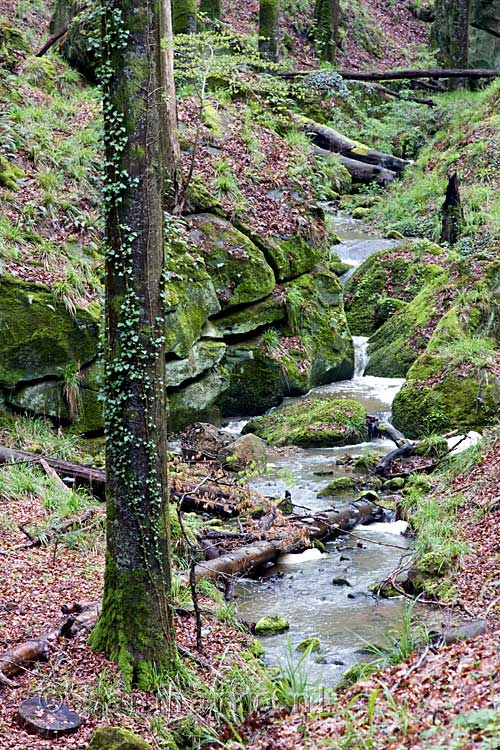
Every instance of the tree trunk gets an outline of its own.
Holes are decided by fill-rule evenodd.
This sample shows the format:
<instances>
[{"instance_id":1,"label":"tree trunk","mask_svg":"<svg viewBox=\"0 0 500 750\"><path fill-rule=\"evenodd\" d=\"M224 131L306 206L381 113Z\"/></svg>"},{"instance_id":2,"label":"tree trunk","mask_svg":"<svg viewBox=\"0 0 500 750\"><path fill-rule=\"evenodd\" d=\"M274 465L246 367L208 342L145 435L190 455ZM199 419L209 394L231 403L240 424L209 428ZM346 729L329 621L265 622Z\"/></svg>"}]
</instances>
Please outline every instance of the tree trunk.
<instances>
[{"instance_id":1,"label":"tree trunk","mask_svg":"<svg viewBox=\"0 0 500 750\"><path fill-rule=\"evenodd\" d=\"M318 57L323 60L335 63L338 38L340 14L339 0L316 0L314 11L314 36Z\"/></svg>"},{"instance_id":2,"label":"tree trunk","mask_svg":"<svg viewBox=\"0 0 500 750\"><path fill-rule=\"evenodd\" d=\"M173 30L173 34L184 34L195 33L197 30L197 7L196 0L172 0L172 8Z\"/></svg>"},{"instance_id":3,"label":"tree trunk","mask_svg":"<svg viewBox=\"0 0 500 750\"><path fill-rule=\"evenodd\" d=\"M308 118L290 113L290 115L306 134L311 137L315 144L322 149L340 154L356 161L374 165L399 173L409 166L410 162L387 153L377 151L362 143L350 139L332 128L319 124Z\"/></svg>"},{"instance_id":4,"label":"tree trunk","mask_svg":"<svg viewBox=\"0 0 500 750\"><path fill-rule=\"evenodd\" d=\"M221 17L221 0L201 0L199 8L200 12L205 14L209 21L219 21Z\"/></svg>"},{"instance_id":5,"label":"tree trunk","mask_svg":"<svg viewBox=\"0 0 500 750\"><path fill-rule=\"evenodd\" d=\"M258 541L238 549L226 555L198 564L195 569L196 581L205 578L217 578L221 576L241 575L258 566L277 559L280 555L304 546L304 542L308 539L332 538L344 530L349 530L360 523L368 523L381 520L384 516L384 509L368 500L360 500L333 510L296 518L296 535L288 534L282 539Z\"/></svg>"},{"instance_id":6,"label":"tree trunk","mask_svg":"<svg viewBox=\"0 0 500 750\"><path fill-rule=\"evenodd\" d=\"M457 172L454 172L449 175L445 201L442 208L442 227L440 240L441 244L447 243L451 246L457 242L462 232L464 223L464 214L461 202Z\"/></svg>"},{"instance_id":7,"label":"tree trunk","mask_svg":"<svg viewBox=\"0 0 500 750\"><path fill-rule=\"evenodd\" d=\"M396 172L374 165L369 164L343 156L334 152L315 147L314 151L316 154L325 158L336 158L348 171L355 182L366 184L373 182L385 187L392 183L398 176Z\"/></svg>"},{"instance_id":8,"label":"tree trunk","mask_svg":"<svg viewBox=\"0 0 500 750\"><path fill-rule=\"evenodd\" d=\"M334 72L346 80L363 81L419 80L427 78L435 80L459 78L478 79L487 79L500 77L500 70L496 69L470 69L443 68L443 69L413 70L392 70L381 72L369 72L350 70L339 70ZM288 72L277 72L276 75L282 78L287 79L303 78L318 73L325 74L325 71L309 70L311 69Z\"/></svg>"},{"instance_id":9,"label":"tree trunk","mask_svg":"<svg viewBox=\"0 0 500 750\"><path fill-rule=\"evenodd\" d=\"M169 2L156 3L151 0L111 0L104 4L102 47L104 60L101 70L104 97L106 250L105 431L106 441L107 550L102 614L91 636L91 645L117 661L126 682L148 688L154 670L172 670L176 659L171 597L170 535L168 517L166 398L164 355L164 208L165 152L167 122L165 82L166 60L161 36L169 26L162 16Z\"/></svg>"},{"instance_id":10,"label":"tree trunk","mask_svg":"<svg viewBox=\"0 0 500 750\"><path fill-rule=\"evenodd\" d=\"M279 55L279 31L280 9L280 0L260 0L259 7L259 52L262 58L271 62L277 62Z\"/></svg>"}]
</instances>

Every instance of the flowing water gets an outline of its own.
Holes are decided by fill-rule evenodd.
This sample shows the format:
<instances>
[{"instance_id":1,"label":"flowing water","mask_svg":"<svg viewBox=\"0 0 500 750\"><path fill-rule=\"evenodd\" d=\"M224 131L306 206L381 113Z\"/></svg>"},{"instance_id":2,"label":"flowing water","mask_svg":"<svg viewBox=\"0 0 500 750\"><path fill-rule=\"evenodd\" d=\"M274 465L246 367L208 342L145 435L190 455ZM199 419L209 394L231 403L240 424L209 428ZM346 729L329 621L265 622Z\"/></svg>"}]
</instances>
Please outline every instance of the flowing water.
<instances>
[{"instance_id":1,"label":"flowing water","mask_svg":"<svg viewBox=\"0 0 500 750\"><path fill-rule=\"evenodd\" d=\"M311 677L324 685L335 685L344 670L363 658L360 653L367 642L383 642L388 628L397 628L401 623L405 602L399 599L379 600L370 594L369 585L388 575L398 564L408 547L408 541L401 533L401 524L390 522L355 528L353 533L364 540L345 535L328 544L326 553L318 559L295 558L296 562L283 561L269 567L259 580L243 579L235 591L235 602L241 619L254 621L265 615L281 615L289 621L290 629L287 634L262 638L268 664L278 664L291 652L297 660L295 648L302 639L311 636L320 637L321 651L310 656L308 667ZM270 473L252 483L266 496L283 497L286 489L290 490L296 510L319 511L331 506L331 500L317 497L317 493L335 477L353 474L352 470L341 462L346 455L357 456L374 451L385 454L395 447L388 440L377 441L339 448L306 450L290 448L269 453ZM363 376L368 360L367 338L355 337L355 373L351 380L329 384L312 390L303 399L328 395L341 398L353 398L363 404L369 413L390 414L392 402L404 380ZM353 263L354 268L374 252L396 243L375 239L358 230L356 224L341 216L336 227L343 243L332 248L342 259ZM237 435L245 421L234 421L226 428ZM333 583L334 579L345 579L347 584Z\"/></svg>"}]
</instances>

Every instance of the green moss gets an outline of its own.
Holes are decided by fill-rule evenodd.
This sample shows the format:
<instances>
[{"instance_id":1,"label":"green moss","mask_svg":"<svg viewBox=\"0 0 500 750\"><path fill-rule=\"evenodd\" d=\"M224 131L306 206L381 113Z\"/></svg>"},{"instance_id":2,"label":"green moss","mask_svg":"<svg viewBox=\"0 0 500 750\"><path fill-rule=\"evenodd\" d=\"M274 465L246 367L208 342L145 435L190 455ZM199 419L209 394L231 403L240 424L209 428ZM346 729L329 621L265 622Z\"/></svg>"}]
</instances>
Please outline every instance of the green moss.
<instances>
[{"instance_id":1,"label":"green moss","mask_svg":"<svg viewBox=\"0 0 500 750\"><path fill-rule=\"evenodd\" d=\"M265 635L273 635L285 632L289 629L289 623L285 618L278 616L270 616L265 616L259 619L255 626L254 632L258 635L264 636Z\"/></svg>"},{"instance_id":2,"label":"green moss","mask_svg":"<svg viewBox=\"0 0 500 750\"><path fill-rule=\"evenodd\" d=\"M376 330L370 339L368 351L370 358L365 374L383 377L405 377L409 369L427 345L432 325L437 325L439 319L453 300L454 291L450 286L448 275L440 266L428 266L426 276L421 280L425 287L407 304L399 302L400 308L395 310L392 316ZM441 311L436 311L436 301L438 297L442 299Z\"/></svg>"},{"instance_id":3,"label":"green moss","mask_svg":"<svg viewBox=\"0 0 500 750\"><path fill-rule=\"evenodd\" d=\"M20 382L49 377L60 377L61 371L70 363L76 368L94 359L97 353L99 311L95 308L83 309L78 307L73 317L55 297L49 288L4 277L0 281L0 330L2 335L0 345L0 385L13 386Z\"/></svg>"},{"instance_id":4,"label":"green moss","mask_svg":"<svg viewBox=\"0 0 500 750\"><path fill-rule=\"evenodd\" d=\"M196 0L173 0L172 8L173 28L174 34L187 34L196 32L197 26L196 17L197 19L197 5Z\"/></svg>"},{"instance_id":5,"label":"green moss","mask_svg":"<svg viewBox=\"0 0 500 750\"><path fill-rule=\"evenodd\" d=\"M244 428L244 432L252 432L274 444L281 445L296 445L302 447L345 445L364 441L367 435L366 413L363 407L356 402L348 400L310 399L302 402L288 405L267 415L253 420Z\"/></svg>"},{"instance_id":6,"label":"green moss","mask_svg":"<svg viewBox=\"0 0 500 750\"><path fill-rule=\"evenodd\" d=\"M202 117L204 125L209 129L216 138L222 138L224 133L223 120L220 110L215 107L211 102L205 102L202 111Z\"/></svg>"},{"instance_id":7,"label":"green moss","mask_svg":"<svg viewBox=\"0 0 500 750\"><path fill-rule=\"evenodd\" d=\"M113 559L109 556L106 562L106 580L102 611L100 617L89 638L89 644L94 651L106 653L117 664L126 685L136 685L141 689L147 690L151 688L154 673L168 672L171 666L171 647L166 647L161 616L151 617L151 610L158 607L156 591L162 590L162 583L153 580L151 570L129 569L119 569Z\"/></svg>"},{"instance_id":8,"label":"green moss","mask_svg":"<svg viewBox=\"0 0 500 750\"><path fill-rule=\"evenodd\" d=\"M298 652L319 652L321 644L320 638L316 637L309 637L304 639L297 645L296 650Z\"/></svg>"},{"instance_id":9,"label":"green moss","mask_svg":"<svg viewBox=\"0 0 500 750\"><path fill-rule=\"evenodd\" d=\"M182 387L176 388L168 392L168 406L169 412L168 417L169 431L178 432L188 425L198 421L203 421L220 424L221 416L220 402L223 394L229 386L229 374L222 364L208 371L202 378Z\"/></svg>"},{"instance_id":10,"label":"green moss","mask_svg":"<svg viewBox=\"0 0 500 750\"><path fill-rule=\"evenodd\" d=\"M312 270L319 261L326 261L328 257L328 249L325 245L312 242L299 235L286 239L275 238L267 239L265 245L265 251L271 265L275 272L278 281L284 281L295 278Z\"/></svg>"},{"instance_id":11,"label":"green moss","mask_svg":"<svg viewBox=\"0 0 500 750\"><path fill-rule=\"evenodd\" d=\"M203 259L207 270L215 287L219 301L223 309L257 301L267 296L273 291L275 284L274 275L261 250L227 221L208 214L189 216L190 231L187 240L189 244L196 247Z\"/></svg>"},{"instance_id":12,"label":"green moss","mask_svg":"<svg viewBox=\"0 0 500 750\"><path fill-rule=\"evenodd\" d=\"M388 480L383 483L383 491L398 491L404 488L405 484L405 479L400 477Z\"/></svg>"},{"instance_id":13,"label":"green moss","mask_svg":"<svg viewBox=\"0 0 500 750\"><path fill-rule=\"evenodd\" d=\"M353 335L371 335L395 313L414 298L425 284L440 275L444 276L444 269L438 264L441 251L439 247L427 242L417 241L393 250L377 252L361 265L349 280L345 290L346 299L345 306L349 326Z\"/></svg>"},{"instance_id":14,"label":"green moss","mask_svg":"<svg viewBox=\"0 0 500 750\"><path fill-rule=\"evenodd\" d=\"M45 57L28 57L24 63L23 74L28 82L34 86L49 93L54 93L56 86L56 68L53 62Z\"/></svg>"},{"instance_id":15,"label":"green moss","mask_svg":"<svg viewBox=\"0 0 500 750\"><path fill-rule=\"evenodd\" d=\"M261 642L257 639L253 639L249 650L253 657L260 658L264 655L265 651L263 646Z\"/></svg>"},{"instance_id":16,"label":"green moss","mask_svg":"<svg viewBox=\"0 0 500 750\"><path fill-rule=\"evenodd\" d=\"M18 190L19 188L18 181L24 177L24 171L20 168L8 161L4 156L0 155L0 187L4 187L10 190Z\"/></svg>"},{"instance_id":17,"label":"green moss","mask_svg":"<svg viewBox=\"0 0 500 750\"><path fill-rule=\"evenodd\" d=\"M100 727L94 732L87 750L152 750L152 746L135 734L126 729L115 727ZM172 743L169 746L169 750L175 750L175 744L172 739Z\"/></svg>"},{"instance_id":18,"label":"green moss","mask_svg":"<svg viewBox=\"0 0 500 750\"><path fill-rule=\"evenodd\" d=\"M318 497L325 497L337 495L352 494L356 493L358 487L355 481L349 477L338 477L330 483L318 493Z\"/></svg>"},{"instance_id":19,"label":"green moss","mask_svg":"<svg viewBox=\"0 0 500 750\"><path fill-rule=\"evenodd\" d=\"M235 311L230 311L225 315L211 322L213 327L211 335L222 336L235 336L253 332L265 326L282 321L285 317L285 306L283 296L273 294L272 296L262 301L239 310Z\"/></svg>"},{"instance_id":20,"label":"green moss","mask_svg":"<svg viewBox=\"0 0 500 750\"><path fill-rule=\"evenodd\" d=\"M228 347L227 352L222 364L227 369L230 385L217 402L225 416L241 416L262 413L281 402L284 392L284 374L279 362L256 342L249 342Z\"/></svg>"}]
</instances>

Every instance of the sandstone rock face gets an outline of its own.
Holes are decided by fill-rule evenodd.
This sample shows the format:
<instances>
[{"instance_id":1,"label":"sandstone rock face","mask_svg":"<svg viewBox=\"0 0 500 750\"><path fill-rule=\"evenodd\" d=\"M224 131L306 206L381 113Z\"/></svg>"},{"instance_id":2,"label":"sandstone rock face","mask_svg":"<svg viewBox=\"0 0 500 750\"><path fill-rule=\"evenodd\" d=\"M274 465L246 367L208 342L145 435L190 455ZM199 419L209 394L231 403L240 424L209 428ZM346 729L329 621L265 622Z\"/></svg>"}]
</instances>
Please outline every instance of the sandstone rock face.
<instances>
[{"instance_id":1,"label":"sandstone rock face","mask_svg":"<svg viewBox=\"0 0 500 750\"><path fill-rule=\"evenodd\" d=\"M472 0L469 33L469 66L473 68L500 68L500 0ZM456 61L455 57L453 36L455 3L451 0L437 0L435 7L436 13L431 35L434 45L439 49L442 63L446 66L454 67Z\"/></svg>"}]
</instances>

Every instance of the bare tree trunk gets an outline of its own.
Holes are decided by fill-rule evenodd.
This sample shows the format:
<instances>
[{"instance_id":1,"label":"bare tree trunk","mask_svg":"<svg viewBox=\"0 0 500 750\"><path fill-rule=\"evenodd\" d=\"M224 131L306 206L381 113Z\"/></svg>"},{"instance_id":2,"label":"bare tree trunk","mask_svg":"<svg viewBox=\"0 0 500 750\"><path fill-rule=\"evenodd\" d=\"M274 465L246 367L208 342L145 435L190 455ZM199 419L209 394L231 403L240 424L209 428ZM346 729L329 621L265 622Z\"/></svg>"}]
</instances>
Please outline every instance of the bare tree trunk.
<instances>
[{"instance_id":1,"label":"bare tree trunk","mask_svg":"<svg viewBox=\"0 0 500 750\"><path fill-rule=\"evenodd\" d=\"M101 71L103 79L106 170L105 190L106 232L106 302L105 401L107 528L107 550L102 614L91 636L91 647L105 652L118 663L126 682L148 688L154 670L172 670L176 660L171 598L170 534L168 513L166 395L164 353L164 204L165 160L174 158L175 146L165 153L167 122L167 67L163 36L169 24L162 16L169 4L152 0L109 0L104 5L102 46L104 61ZM171 160L168 170L175 175L175 164Z\"/></svg>"}]
</instances>

